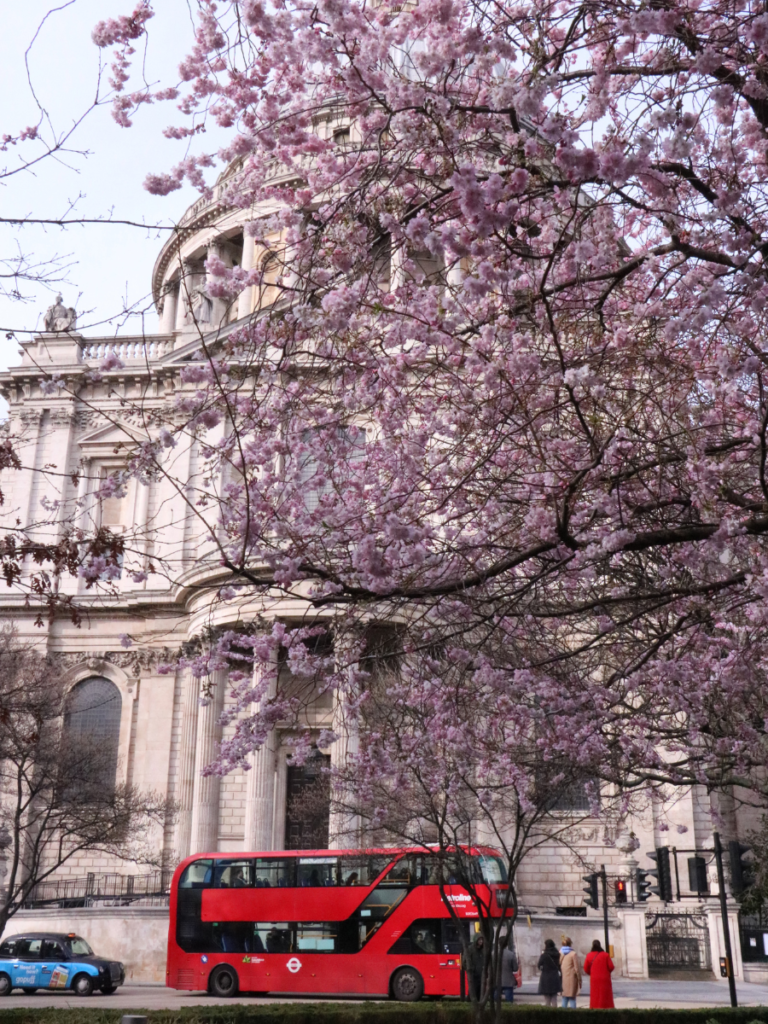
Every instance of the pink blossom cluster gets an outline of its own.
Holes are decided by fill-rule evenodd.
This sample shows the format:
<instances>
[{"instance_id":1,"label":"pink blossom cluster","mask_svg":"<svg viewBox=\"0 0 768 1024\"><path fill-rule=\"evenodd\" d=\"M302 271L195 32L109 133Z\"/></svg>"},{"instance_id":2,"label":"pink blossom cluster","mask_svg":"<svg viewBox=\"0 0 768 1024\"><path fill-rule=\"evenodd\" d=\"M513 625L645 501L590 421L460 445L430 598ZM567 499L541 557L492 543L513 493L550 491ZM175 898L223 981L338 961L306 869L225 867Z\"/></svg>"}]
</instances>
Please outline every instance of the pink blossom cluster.
<instances>
[{"instance_id":1,"label":"pink blossom cluster","mask_svg":"<svg viewBox=\"0 0 768 1024\"><path fill-rule=\"evenodd\" d=\"M679 0L655 10L601 0L575 20L568 5L421 0L419 4L234 0L221 6L201 0L194 47L182 67L181 116L209 113L231 134L221 154L187 158L147 179L149 191L166 195L188 180L205 193L215 160L238 160L226 185L226 203L250 212L249 240L280 234L278 278L208 260L211 295L224 309L245 287L271 294L254 314L184 367L175 415L195 442L208 486L196 504L228 585L216 598L236 606L244 592L263 615L250 630L227 631L187 662L198 675L231 671L226 721L234 728L211 772L241 766L279 723L294 722L298 758L313 742L301 714L319 694L344 711L344 723L323 737L366 736L337 763L339 784L374 825L393 820L398 800L413 828L431 795L457 827L485 806L489 818L538 813L568 777L582 778L594 803L602 779L631 794L662 783L718 788L741 780L765 789L768 633L768 392L765 387L768 278L768 71L761 4ZM301 628L273 625L281 596L306 609ZM161 472L168 449L144 445L133 471ZM375 638L389 629L394 650L374 658Z\"/></svg>"}]
</instances>

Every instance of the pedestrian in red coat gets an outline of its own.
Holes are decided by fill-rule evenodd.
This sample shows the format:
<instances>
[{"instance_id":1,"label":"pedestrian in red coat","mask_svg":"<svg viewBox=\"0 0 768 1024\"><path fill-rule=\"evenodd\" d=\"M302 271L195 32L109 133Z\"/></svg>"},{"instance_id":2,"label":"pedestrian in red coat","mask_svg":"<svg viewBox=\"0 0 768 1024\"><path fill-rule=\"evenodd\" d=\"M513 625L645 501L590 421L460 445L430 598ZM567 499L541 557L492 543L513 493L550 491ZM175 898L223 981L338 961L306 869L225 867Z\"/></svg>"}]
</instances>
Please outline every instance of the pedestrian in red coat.
<instances>
[{"instance_id":1,"label":"pedestrian in red coat","mask_svg":"<svg viewBox=\"0 0 768 1024\"><path fill-rule=\"evenodd\" d=\"M614 1003L611 976L614 965L608 953L603 950L599 940L594 940L590 952L585 959L584 968L586 974L590 976L590 1008L614 1008Z\"/></svg>"}]
</instances>

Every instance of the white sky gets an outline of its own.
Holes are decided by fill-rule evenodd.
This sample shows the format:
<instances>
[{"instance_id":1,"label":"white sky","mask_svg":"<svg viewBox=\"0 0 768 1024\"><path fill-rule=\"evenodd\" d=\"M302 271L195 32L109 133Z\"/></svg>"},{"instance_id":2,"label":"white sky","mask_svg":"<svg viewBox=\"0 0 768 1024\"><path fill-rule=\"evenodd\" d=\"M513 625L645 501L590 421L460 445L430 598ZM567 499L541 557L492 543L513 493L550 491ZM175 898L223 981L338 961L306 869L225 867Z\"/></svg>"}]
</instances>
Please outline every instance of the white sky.
<instances>
[{"instance_id":1,"label":"white sky","mask_svg":"<svg viewBox=\"0 0 768 1024\"><path fill-rule=\"evenodd\" d=\"M119 218L160 225L176 221L198 194L188 187L163 198L149 195L141 185L148 171L166 171L186 154L186 142L165 140L161 129L183 120L173 102L141 108L130 129L121 128L113 121L108 104L91 112L77 131L70 145L82 151L57 160L47 159L32 173L25 171L0 183L0 216L60 217L80 194L74 216ZM118 316L127 304L149 305L151 269L166 233L130 227L103 225L67 228L11 227L0 223L0 252L5 259L19 247L43 262L56 255L71 256L67 282L48 290L31 284L24 289L32 301L20 302L0 298L0 369L19 363L18 342L42 326L42 316L60 286L66 306L75 306L80 316L77 329L90 336L157 330L157 319L152 308L143 321ZM46 13L50 12L29 55L32 83L57 132L63 132L88 108L95 94L100 58L109 57L109 51L99 51L89 38L96 21L133 10L133 0L1 0L3 30L0 34L0 134L16 135L22 128L37 121L39 112L25 75L24 54ZM187 0L156 0L157 15L149 22L150 39L145 72L148 81L176 84L176 68L193 41L192 23ZM34 141L0 154L0 166L14 167L22 152L27 156L40 150ZM203 136L201 148L216 149L214 138ZM141 84L135 76L127 88ZM15 340L6 338L7 332L17 332ZM141 64L141 51L133 58Z\"/></svg>"}]
</instances>

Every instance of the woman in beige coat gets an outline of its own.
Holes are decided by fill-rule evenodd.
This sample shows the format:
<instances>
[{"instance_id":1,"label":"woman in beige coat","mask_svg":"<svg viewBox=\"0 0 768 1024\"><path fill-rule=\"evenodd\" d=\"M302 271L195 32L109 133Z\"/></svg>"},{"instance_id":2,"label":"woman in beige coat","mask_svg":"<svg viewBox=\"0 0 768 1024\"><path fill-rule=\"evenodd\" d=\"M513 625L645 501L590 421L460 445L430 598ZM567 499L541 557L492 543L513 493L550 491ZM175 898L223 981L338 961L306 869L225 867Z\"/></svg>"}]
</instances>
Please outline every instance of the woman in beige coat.
<instances>
[{"instance_id":1,"label":"woman in beige coat","mask_svg":"<svg viewBox=\"0 0 768 1024\"><path fill-rule=\"evenodd\" d=\"M562 1008L576 1008L576 998L582 987L582 977L580 965L576 952L572 947L570 938L566 938L564 945L561 949L560 964L562 975Z\"/></svg>"}]
</instances>

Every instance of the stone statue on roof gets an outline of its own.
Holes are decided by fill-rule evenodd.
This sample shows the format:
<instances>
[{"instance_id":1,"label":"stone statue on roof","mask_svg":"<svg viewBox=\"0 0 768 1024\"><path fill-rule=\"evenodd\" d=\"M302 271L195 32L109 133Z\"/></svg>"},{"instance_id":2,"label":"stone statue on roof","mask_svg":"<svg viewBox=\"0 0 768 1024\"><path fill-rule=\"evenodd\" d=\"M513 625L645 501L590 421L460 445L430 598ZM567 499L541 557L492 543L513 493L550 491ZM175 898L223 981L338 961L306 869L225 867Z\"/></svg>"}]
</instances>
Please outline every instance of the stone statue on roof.
<instances>
[{"instance_id":1,"label":"stone statue on roof","mask_svg":"<svg viewBox=\"0 0 768 1024\"><path fill-rule=\"evenodd\" d=\"M62 294L58 294L54 303L47 309L44 319L45 332L53 333L73 331L75 329L77 318L77 314L75 309L71 307L65 307L63 304Z\"/></svg>"}]
</instances>

